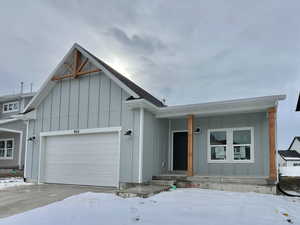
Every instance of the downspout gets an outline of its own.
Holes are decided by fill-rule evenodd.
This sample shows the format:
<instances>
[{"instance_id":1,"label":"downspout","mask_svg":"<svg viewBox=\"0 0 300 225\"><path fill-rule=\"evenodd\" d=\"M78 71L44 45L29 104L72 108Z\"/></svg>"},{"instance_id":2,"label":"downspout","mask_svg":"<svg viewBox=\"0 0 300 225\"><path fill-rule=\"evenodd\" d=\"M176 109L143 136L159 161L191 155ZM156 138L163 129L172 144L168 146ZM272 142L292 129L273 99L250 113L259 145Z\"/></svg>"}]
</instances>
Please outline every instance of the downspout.
<instances>
[{"instance_id":1,"label":"downspout","mask_svg":"<svg viewBox=\"0 0 300 225\"><path fill-rule=\"evenodd\" d=\"M24 163L24 180L26 180L27 176L27 158L28 140L29 124L29 120L24 121L26 122L26 133L25 144L25 148Z\"/></svg>"},{"instance_id":2,"label":"downspout","mask_svg":"<svg viewBox=\"0 0 300 225\"><path fill-rule=\"evenodd\" d=\"M142 183L143 181L142 171L143 165L143 143L144 127L144 108L140 108L140 121L139 127L140 131L139 142L139 180L138 178L139 183Z\"/></svg>"}]
</instances>

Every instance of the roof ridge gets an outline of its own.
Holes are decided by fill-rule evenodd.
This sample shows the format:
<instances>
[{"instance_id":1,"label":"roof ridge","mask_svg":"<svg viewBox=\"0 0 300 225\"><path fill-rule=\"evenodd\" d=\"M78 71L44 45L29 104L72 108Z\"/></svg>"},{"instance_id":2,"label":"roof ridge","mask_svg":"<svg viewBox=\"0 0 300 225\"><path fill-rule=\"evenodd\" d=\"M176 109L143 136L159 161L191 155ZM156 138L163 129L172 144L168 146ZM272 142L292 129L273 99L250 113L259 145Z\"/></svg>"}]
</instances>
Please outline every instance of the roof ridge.
<instances>
[{"instance_id":1,"label":"roof ridge","mask_svg":"<svg viewBox=\"0 0 300 225\"><path fill-rule=\"evenodd\" d=\"M96 60L98 62L113 75L119 80L123 83L134 92L142 98L143 98L147 100L155 105L159 107L165 107L165 104L161 101L148 92L147 91L136 84L131 80L116 70L100 59L94 55L84 48L79 45L80 44L74 43L75 47L77 47L77 46L83 50Z\"/></svg>"}]
</instances>

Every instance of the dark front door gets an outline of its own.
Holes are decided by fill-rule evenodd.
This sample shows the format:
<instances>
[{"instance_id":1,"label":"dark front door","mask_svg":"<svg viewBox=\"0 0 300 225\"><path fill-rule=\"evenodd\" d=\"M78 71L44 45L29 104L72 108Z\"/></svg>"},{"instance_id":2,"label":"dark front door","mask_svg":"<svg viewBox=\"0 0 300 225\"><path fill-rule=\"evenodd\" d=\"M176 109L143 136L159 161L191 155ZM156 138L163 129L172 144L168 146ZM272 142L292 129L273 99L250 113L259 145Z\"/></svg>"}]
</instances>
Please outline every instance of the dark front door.
<instances>
[{"instance_id":1,"label":"dark front door","mask_svg":"<svg viewBox=\"0 0 300 225\"><path fill-rule=\"evenodd\" d=\"M188 137L187 132L174 132L173 135L173 170L187 170L187 141Z\"/></svg>"}]
</instances>

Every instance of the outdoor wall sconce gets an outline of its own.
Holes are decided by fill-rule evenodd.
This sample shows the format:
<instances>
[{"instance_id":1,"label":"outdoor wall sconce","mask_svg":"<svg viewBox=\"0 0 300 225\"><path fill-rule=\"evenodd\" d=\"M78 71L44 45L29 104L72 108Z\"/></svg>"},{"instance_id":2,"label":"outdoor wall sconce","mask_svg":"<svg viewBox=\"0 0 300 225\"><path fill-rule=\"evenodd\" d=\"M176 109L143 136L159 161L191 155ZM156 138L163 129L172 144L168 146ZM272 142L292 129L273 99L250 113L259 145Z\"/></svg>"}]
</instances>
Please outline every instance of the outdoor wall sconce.
<instances>
[{"instance_id":1,"label":"outdoor wall sconce","mask_svg":"<svg viewBox=\"0 0 300 225\"><path fill-rule=\"evenodd\" d=\"M194 131L195 135L196 134L200 133L200 128L196 128Z\"/></svg>"},{"instance_id":2,"label":"outdoor wall sconce","mask_svg":"<svg viewBox=\"0 0 300 225\"><path fill-rule=\"evenodd\" d=\"M128 130L123 134L127 136L131 136L133 132L131 131L133 130Z\"/></svg>"},{"instance_id":3,"label":"outdoor wall sconce","mask_svg":"<svg viewBox=\"0 0 300 225\"><path fill-rule=\"evenodd\" d=\"M30 138L29 136L28 141L33 141L31 142L35 141L36 137L34 136L31 137Z\"/></svg>"}]
</instances>

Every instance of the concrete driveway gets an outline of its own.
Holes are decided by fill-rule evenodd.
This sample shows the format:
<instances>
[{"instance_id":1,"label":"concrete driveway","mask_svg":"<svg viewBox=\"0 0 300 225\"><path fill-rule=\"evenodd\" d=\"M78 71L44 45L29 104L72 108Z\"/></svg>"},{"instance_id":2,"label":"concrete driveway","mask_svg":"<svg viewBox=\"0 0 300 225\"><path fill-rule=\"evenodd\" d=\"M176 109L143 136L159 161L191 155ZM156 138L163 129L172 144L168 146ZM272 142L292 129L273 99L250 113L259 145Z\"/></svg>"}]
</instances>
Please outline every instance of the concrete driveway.
<instances>
[{"instance_id":1,"label":"concrete driveway","mask_svg":"<svg viewBox=\"0 0 300 225\"><path fill-rule=\"evenodd\" d=\"M16 214L24 212L35 208L44 206L54 202L59 201L71 196L86 192L114 193L116 190L111 188L107 188L90 186L69 185L49 184L42 184L40 185L27 185L8 188L0 191L0 218L7 217Z\"/></svg>"}]
</instances>

